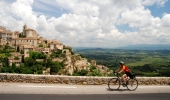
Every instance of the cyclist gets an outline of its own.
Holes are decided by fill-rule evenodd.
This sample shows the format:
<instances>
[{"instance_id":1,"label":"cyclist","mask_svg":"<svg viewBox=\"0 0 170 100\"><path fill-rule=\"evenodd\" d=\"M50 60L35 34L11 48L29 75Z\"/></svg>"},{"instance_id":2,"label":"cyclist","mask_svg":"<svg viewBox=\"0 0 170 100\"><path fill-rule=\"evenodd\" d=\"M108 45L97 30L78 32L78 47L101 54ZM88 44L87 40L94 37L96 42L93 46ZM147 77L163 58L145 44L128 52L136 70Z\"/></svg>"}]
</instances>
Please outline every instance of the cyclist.
<instances>
[{"instance_id":1,"label":"cyclist","mask_svg":"<svg viewBox=\"0 0 170 100\"><path fill-rule=\"evenodd\" d=\"M120 61L119 64L120 67L114 72L116 72L120 74L120 73L124 72L124 74L122 76L123 86L127 85L126 84L126 77L129 76L130 77L131 76L131 72L129 68L127 67L123 61Z\"/></svg>"}]
</instances>

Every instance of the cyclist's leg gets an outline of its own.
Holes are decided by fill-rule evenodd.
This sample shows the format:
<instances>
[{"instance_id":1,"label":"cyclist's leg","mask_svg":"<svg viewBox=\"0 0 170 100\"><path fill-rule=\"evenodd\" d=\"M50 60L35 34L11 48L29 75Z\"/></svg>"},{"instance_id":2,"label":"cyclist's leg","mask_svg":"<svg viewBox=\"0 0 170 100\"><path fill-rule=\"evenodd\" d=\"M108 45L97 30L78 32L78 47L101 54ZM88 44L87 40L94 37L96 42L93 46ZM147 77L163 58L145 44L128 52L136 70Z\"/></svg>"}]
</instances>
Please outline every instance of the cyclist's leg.
<instances>
[{"instance_id":1,"label":"cyclist's leg","mask_svg":"<svg viewBox=\"0 0 170 100\"><path fill-rule=\"evenodd\" d=\"M127 78L126 72L123 76L122 74L123 84L127 83L126 82L126 76Z\"/></svg>"},{"instance_id":2,"label":"cyclist's leg","mask_svg":"<svg viewBox=\"0 0 170 100\"><path fill-rule=\"evenodd\" d=\"M129 72L125 72L124 79L125 84L127 81L126 79L128 79L126 78L131 76L131 73Z\"/></svg>"}]
</instances>

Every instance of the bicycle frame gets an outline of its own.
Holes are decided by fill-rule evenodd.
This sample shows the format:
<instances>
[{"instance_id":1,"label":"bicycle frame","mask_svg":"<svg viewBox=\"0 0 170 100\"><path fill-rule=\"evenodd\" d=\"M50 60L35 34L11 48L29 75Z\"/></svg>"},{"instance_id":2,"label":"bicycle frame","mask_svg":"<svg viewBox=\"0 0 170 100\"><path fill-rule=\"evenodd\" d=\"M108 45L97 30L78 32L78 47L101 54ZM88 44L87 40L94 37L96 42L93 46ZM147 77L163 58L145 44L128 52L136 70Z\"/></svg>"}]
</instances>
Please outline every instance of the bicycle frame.
<instances>
[{"instance_id":1,"label":"bicycle frame","mask_svg":"<svg viewBox=\"0 0 170 100\"><path fill-rule=\"evenodd\" d=\"M119 89L120 85L123 85L125 87L126 86L128 90L132 91L137 89L138 85L138 80L137 82L136 78L134 74L131 78L131 75L129 78L129 75L126 79L126 85L121 84L123 83L122 77L121 79L120 75L121 74L119 74L115 72L114 71L114 75L118 78L114 78L110 79L109 83L108 81L108 86L110 90L115 90ZM117 86L117 88L113 88L116 87Z\"/></svg>"}]
</instances>

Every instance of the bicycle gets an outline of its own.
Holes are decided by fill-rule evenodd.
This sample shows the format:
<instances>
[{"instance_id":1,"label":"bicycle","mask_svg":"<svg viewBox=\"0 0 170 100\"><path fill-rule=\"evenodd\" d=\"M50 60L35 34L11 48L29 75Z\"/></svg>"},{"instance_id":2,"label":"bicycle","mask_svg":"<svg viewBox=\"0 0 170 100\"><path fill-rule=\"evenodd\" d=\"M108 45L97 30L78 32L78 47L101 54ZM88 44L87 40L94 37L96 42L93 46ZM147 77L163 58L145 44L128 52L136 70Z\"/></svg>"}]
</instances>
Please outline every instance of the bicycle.
<instances>
[{"instance_id":1,"label":"bicycle","mask_svg":"<svg viewBox=\"0 0 170 100\"><path fill-rule=\"evenodd\" d=\"M122 78L118 77L120 76L118 73L114 72L114 75L118 78L111 78L108 83L108 86L110 90L118 90L120 87L120 85L123 85L123 87L127 87L128 90L132 91L136 90L138 86L138 82L136 78L136 75L134 74L129 77L126 78L126 84L123 84Z\"/></svg>"}]
</instances>

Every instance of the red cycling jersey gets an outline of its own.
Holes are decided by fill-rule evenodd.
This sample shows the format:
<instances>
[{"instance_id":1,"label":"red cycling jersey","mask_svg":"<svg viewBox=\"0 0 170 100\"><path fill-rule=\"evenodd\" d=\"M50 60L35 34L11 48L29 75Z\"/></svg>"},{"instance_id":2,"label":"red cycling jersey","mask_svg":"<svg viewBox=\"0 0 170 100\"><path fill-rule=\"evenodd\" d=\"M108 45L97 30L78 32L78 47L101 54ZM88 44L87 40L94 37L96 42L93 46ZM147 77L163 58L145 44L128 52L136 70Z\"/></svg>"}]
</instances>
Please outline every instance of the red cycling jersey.
<instances>
[{"instance_id":1,"label":"red cycling jersey","mask_svg":"<svg viewBox=\"0 0 170 100\"><path fill-rule=\"evenodd\" d=\"M123 71L126 72L130 72L130 70L127 66L123 65Z\"/></svg>"}]
</instances>

